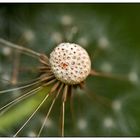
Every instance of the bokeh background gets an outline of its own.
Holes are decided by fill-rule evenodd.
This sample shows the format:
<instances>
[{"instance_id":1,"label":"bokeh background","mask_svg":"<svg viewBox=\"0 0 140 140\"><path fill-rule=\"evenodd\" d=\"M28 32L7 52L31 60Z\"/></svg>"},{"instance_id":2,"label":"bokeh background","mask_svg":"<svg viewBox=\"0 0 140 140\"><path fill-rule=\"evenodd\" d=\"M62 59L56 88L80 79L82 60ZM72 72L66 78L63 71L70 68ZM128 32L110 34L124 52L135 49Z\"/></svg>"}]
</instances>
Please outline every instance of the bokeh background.
<instances>
[{"instance_id":1,"label":"bokeh background","mask_svg":"<svg viewBox=\"0 0 140 140\"><path fill-rule=\"evenodd\" d=\"M113 75L119 75L116 79L101 77L97 77L93 76L88 78L85 83L85 90L74 90L72 102L71 105L69 99L66 104L65 127L65 136L140 136L140 87L139 83L140 55L140 4L0 4L0 37L12 42L34 50L38 52L47 54L49 56L50 53L56 45L62 42L73 42L81 45L87 50L91 58L92 66L95 70ZM16 86L10 84L4 79L11 80L15 62L17 59L20 69L17 81L17 85L20 83L26 83L37 77L36 67L38 66L38 61L34 58L21 54L15 50L13 50L6 46L1 45L0 50L0 90L9 89ZM34 96L16 105L0 116L0 136L12 136L18 130L28 117L32 113L48 91L49 87ZM59 98L56 103L44 128L41 136L60 136L61 97ZM18 136L36 136L42 123L52 99L51 97L21 132ZM10 92L0 95L0 104L1 106L17 97L28 89L19 91ZM127 77L127 80L122 77Z\"/></svg>"}]
</instances>

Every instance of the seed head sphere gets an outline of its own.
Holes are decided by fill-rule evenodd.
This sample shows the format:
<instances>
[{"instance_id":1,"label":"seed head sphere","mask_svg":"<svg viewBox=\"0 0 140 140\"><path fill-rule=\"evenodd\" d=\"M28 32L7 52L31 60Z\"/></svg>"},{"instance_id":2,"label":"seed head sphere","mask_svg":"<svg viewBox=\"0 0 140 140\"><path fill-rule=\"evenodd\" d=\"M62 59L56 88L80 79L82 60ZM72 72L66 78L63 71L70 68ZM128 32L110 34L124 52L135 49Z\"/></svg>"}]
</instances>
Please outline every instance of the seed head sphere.
<instances>
[{"instance_id":1,"label":"seed head sphere","mask_svg":"<svg viewBox=\"0 0 140 140\"><path fill-rule=\"evenodd\" d=\"M66 84L75 85L73 84L78 84L85 80L88 75L89 75L91 68L91 62L88 54L85 49L78 45L73 43L61 43L51 52L50 57L50 62L51 68L56 78L57 79Z\"/></svg>"}]
</instances>

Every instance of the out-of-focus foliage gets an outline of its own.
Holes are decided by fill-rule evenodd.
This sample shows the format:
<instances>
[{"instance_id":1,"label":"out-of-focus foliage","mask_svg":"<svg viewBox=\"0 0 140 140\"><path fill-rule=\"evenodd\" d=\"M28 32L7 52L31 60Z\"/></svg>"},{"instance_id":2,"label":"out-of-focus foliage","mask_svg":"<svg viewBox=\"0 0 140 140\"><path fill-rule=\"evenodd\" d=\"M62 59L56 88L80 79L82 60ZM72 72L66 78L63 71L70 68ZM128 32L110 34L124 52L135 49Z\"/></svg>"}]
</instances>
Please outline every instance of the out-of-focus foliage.
<instances>
[{"instance_id":1,"label":"out-of-focus foliage","mask_svg":"<svg viewBox=\"0 0 140 140\"><path fill-rule=\"evenodd\" d=\"M139 37L140 31L140 19L139 15L140 11L140 4L0 4L0 37L32 49L38 52L46 53L49 57L49 54L55 46L61 42L73 42L81 45L88 51L91 58L93 68L104 73L117 74L121 76L128 76L129 81L98 77L89 77L86 81L85 91L75 90L73 94L73 103L71 108L69 100L66 104L65 127L65 135L68 136L140 136L140 112L139 108L140 104L140 87L139 83L140 55L140 41ZM16 105L14 109L0 118L0 132L1 136L12 136L24 122L28 116L39 103L41 98L45 95L40 94L28 99L28 101ZM41 136L57 136L60 128L60 121L61 99L59 98L56 103ZM0 47L0 77L9 79L12 72L14 58L16 60L13 50L5 49ZM35 136L39 129L47 111L49 100L40 110L20 134L23 136ZM24 68L27 67L34 69L37 65L37 61L26 55L22 55L20 59L20 67ZM20 72L19 77L19 81L25 82L33 79L38 75L33 70L30 72ZM6 95L0 96L0 103L12 100L14 95L11 93L7 93ZM12 87L6 83L6 81L1 80L0 89L8 88ZM15 97L19 94L14 93Z\"/></svg>"}]
</instances>

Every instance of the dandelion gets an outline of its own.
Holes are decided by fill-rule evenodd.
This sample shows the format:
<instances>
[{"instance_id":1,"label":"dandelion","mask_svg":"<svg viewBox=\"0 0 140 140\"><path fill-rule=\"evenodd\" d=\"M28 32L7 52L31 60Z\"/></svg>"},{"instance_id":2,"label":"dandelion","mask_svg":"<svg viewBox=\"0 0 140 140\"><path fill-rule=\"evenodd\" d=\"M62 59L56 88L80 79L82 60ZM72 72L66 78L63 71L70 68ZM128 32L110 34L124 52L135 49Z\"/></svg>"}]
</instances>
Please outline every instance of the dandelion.
<instances>
[{"instance_id":1,"label":"dandelion","mask_svg":"<svg viewBox=\"0 0 140 140\"><path fill-rule=\"evenodd\" d=\"M14 88L5 90L1 90L0 93L1 94L18 90L26 89L30 89L29 90L20 96L18 96L13 100L1 107L0 106L0 111L1 111L0 115L2 115L12 107L21 101L27 98L36 94L41 90L48 87L48 86L52 85L51 89L50 89L49 93L47 93L41 102L34 111L29 117L21 126L18 130L14 135L14 137L18 136L23 129L24 129L27 124L33 117L42 106L52 94L55 94L47 113L45 118L37 135L38 136L40 136L44 127L45 127L46 123L58 96L61 95L62 97L62 103L61 112L62 110L61 119L61 136L65 136L64 132L65 128L65 104L69 95L70 98L73 90L79 88L83 89L85 81L86 80L88 76L101 76L105 77L118 79L122 80L126 79L127 81L127 77L117 76L112 75L107 73L107 74L99 72L95 70L91 69L91 61L89 56L86 50L79 45L78 44L70 43L62 43L55 47L53 51L51 52L49 58L47 55L33 51L33 50L17 45L3 39L0 39L0 43L5 46L7 46L13 49L15 49L32 57L37 59L40 63L40 67L37 70L38 74L40 74L38 78L34 80L29 84L30 83ZM84 121L79 127L83 128L82 129L86 127L86 125Z\"/></svg>"}]
</instances>

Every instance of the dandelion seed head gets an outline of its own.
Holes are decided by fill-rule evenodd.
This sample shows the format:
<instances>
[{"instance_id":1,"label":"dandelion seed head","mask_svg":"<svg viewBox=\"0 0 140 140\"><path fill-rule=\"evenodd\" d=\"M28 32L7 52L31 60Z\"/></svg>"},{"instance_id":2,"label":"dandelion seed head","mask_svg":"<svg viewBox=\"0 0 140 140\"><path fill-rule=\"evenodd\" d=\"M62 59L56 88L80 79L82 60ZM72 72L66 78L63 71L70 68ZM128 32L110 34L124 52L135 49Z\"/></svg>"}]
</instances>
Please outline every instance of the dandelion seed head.
<instances>
[{"instance_id":1,"label":"dandelion seed head","mask_svg":"<svg viewBox=\"0 0 140 140\"><path fill-rule=\"evenodd\" d=\"M114 127L114 123L112 118L110 117L108 117L104 119L103 122L104 127L109 128L110 128Z\"/></svg>"},{"instance_id":2,"label":"dandelion seed head","mask_svg":"<svg viewBox=\"0 0 140 140\"><path fill-rule=\"evenodd\" d=\"M77 125L78 129L83 130L85 130L87 127L87 121L85 119L81 118L80 118L77 123Z\"/></svg>"},{"instance_id":3,"label":"dandelion seed head","mask_svg":"<svg viewBox=\"0 0 140 140\"><path fill-rule=\"evenodd\" d=\"M91 62L88 54L85 49L84 49L80 46L76 44L72 43L62 43L56 47L52 52L50 55L50 62L51 68L56 78L61 81L67 84L78 84L86 79L86 78L89 74L91 69Z\"/></svg>"}]
</instances>

